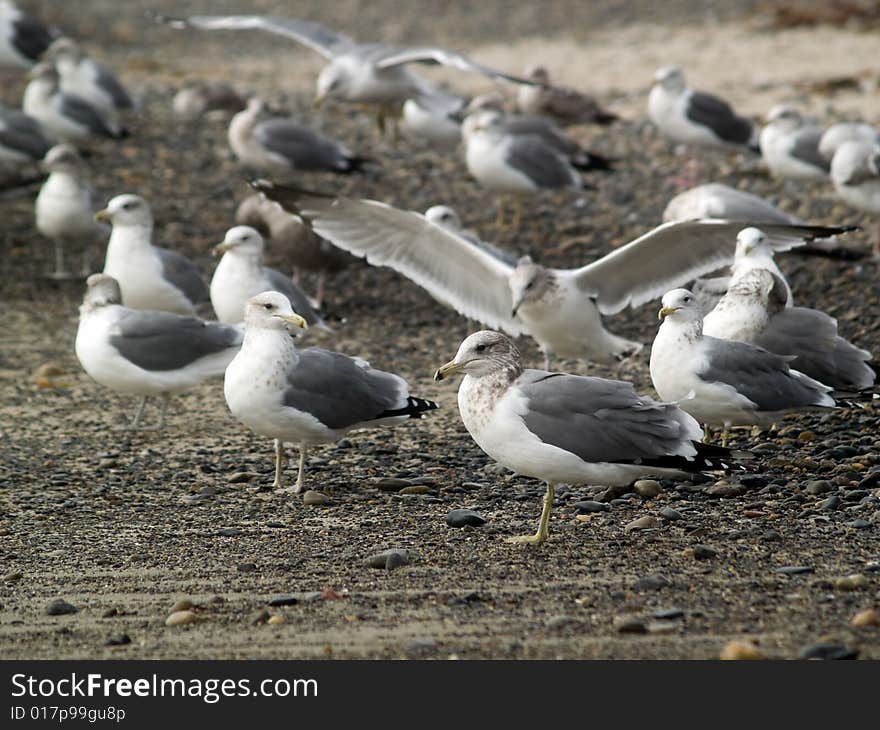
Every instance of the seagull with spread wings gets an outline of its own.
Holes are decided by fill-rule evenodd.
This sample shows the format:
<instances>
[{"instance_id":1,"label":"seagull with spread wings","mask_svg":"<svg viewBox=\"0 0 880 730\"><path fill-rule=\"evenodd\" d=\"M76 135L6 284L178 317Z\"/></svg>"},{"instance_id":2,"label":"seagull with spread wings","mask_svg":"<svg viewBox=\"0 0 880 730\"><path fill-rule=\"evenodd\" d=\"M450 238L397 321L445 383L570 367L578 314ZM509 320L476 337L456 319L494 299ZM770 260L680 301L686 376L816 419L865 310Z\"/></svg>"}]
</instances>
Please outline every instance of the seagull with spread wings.
<instances>
[{"instance_id":1,"label":"seagull with spread wings","mask_svg":"<svg viewBox=\"0 0 880 730\"><path fill-rule=\"evenodd\" d=\"M610 315L655 299L673 286L732 263L736 233L744 226L741 222L700 220L664 224L592 263L573 269L548 269L524 257L513 267L454 231L433 223L420 213L401 210L377 201L315 195L259 180L254 186L309 222L319 235L374 265L388 265L467 317L514 336L528 334L537 341L545 355L545 369L554 355L608 362L621 359L640 351L642 345L613 334L604 328L601 315ZM775 235L798 238L829 235L841 229L816 226L764 226Z\"/></svg>"}]
</instances>

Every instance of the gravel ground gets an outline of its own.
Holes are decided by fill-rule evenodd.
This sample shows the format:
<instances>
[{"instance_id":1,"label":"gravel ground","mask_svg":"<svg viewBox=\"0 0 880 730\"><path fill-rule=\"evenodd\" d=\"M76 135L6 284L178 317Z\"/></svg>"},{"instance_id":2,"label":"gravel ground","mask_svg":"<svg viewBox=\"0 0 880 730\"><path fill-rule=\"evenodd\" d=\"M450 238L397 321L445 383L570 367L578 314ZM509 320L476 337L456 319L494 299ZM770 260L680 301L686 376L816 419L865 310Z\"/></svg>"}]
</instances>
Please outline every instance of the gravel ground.
<instances>
[{"instance_id":1,"label":"gravel ground","mask_svg":"<svg viewBox=\"0 0 880 730\"><path fill-rule=\"evenodd\" d=\"M880 659L880 627L854 628L850 619L880 601L880 418L877 407L787 418L774 433L736 432L734 443L758 454L750 473L698 483L664 484L654 498L596 487L559 490L548 543L535 549L506 544L503 537L533 530L544 486L496 469L468 437L457 415L454 384L431 382L432 369L449 358L468 331L466 322L390 271L353 266L331 281L327 313L336 332L314 340L403 374L414 392L443 406L428 419L391 430L361 432L312 454L307 485L329 496L328 504L312 506L263 488L272 481L272 445L232 421L217 381L174 399L166 431L130 433L121 428L135 404L98 386L81 372L72 349L82 282L47 282L51 248L32 228L32 192L0 199L4 223L0 261L0 654L5 658L711 658L731 640L751 640L770 658L795 658L803 648L829 642ZM346 179L309 177L312 187L377 198L411 209L447 202L487 238L555 265L574 265L606 252L658 223L683 156L649 129L639 112L609 130L576 129L583 141L620 161L618 173L590 178L599 190L581 195L541 194L516 234L493 231L494 199L471 183L458 155L439 155L411 143L378 144L369 119L335 106L313 117L308 105L316 59L302 52L285 76L273 75L281 42L221 35L183 36L142 23L135 2L111 19L112 2L94 1L95 19L46 2L27 5L93 42L142 98L143 112L125 143L95 145L90 160L99 201L123 191L139 191L155 205L158 242L178 247L210 271L209 247L220 240L247 188L225 145L225 117L186 126L170 118L170 97L185 74L224 77L232 64L237 78L382 163L382 170ZM392 40L434 37L466 49L513 40L535 22L531 43L597 39L595 52L621 28L653 3L609 3L588 11L583 3L523 4L506 13L507 3L456 4L442 17L426 11L435 4L370 2L369 23L354 24L351 3L304 3L297 12L358 34ZM836 315L845 337L880 352L878 264L788 255L781 260L798 301ZM704 175L774 198L795 214L819 222L865 222L821 187L772 182L750 161L706 154ZM676 3L668 12L692 34L709 15L714 27L739 32L751 19L752 4ZM657 329L654 306L615 317L614 332L649 343ZM473 508L487 520L481 527L448 528L445 516L455 508ZM610 89L603 98L611 105L642 110L645 93ZM397 569L368 568L367 557L388 549L409 551ZM646 354L622 374L651 393ZM165 626L176 601L193 603L189 625ZM205 9L210 3L152 3L170 13ZM65 372L39 387L35 371L50 362ZM648 76L660 49L646 46L638 73ZM60 598L79 611L49 616L48 605ZM579 516L575 502L598 499L606 506ZM22 88L18 80L3 87L2 97L13 104ZM259 11L292 12L281 2L251 3ZM525 339L521 345L529 363L540 363L538 351ZM856 233L851 245L865 249L869 234ZM798 69L799 76L822 75L819 67ZM569 361L564 369L585 373L586 365ZM142 36L157 44L149 51L137 44ZM839 98L818 100L833 112Z\"/></svg>"}]
</instances>

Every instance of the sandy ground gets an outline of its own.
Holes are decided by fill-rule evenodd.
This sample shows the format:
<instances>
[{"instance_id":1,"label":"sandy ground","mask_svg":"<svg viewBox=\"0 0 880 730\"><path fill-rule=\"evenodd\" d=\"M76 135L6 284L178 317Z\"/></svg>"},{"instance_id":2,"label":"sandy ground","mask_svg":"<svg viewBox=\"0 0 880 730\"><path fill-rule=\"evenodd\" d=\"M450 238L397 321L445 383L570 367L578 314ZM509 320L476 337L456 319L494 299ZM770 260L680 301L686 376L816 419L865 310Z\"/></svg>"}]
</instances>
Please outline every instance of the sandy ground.
<instances>
[{"instance_id":1,"label":"sandy ground","mask_svg":"<svg viewBox=\"0 0 880 730\"><path fill-rule=\"evenodd\" d=\"M504 543L503 537L532 530L543 486L496 470L471 441L458 419L453 385L432 383L432 368L451 357L468 326L394 273L353 266L333 281L328 314L337 332L319 342L404 374L413 392L442 404L432 418L394 430L357 433L337 447L316 450L309 464L310 486L331 496L329 506L306 507L289 496L259 489L271 481L271 447L229 417L217 382L176 398L166 431L131 434L119 428L133 403L94 384L79 368L72 350L81 283L45 283L48 246L32 228L31 196L0 199L6 227L2 240L0 337L0 657L227 658L238 657L709 658L732 639L750 639L771 657L794 658L804 647L829 641L880 659L880 629L851 627L853 614L878 604L880 507L874 495L880 456L877 409L791 419L774 435L738 434L736 443L762 454L751 478L665 487L654 500L623 494L607 511L577 518L573 502L603 495L588 488L562 490L555 507L549 543L533 551ZM280 40L245 34L181 34L143 22L139 5L94 1L94 15L42 1L27 6L87 39L143 99L143 113L123 145L98 145L91 162L99 201L127 189L145 194L156 208L158 242L179 247L210 271L209 246L220 239L246 187L225 146L225 118L210 118L190 127L170 119L170 96L185 77L234 78L383 161L383 172L342 180L313 177L308 183L420 209L441 201L457 207L466 223L514 250L530 251L553 265L575 265L638 235L658 222L682 157L643 123L644 102L654 68L680 62L696 86L722 92L749 114L760 115L776 102L797 101L825 119L860 115L876 121L876 33L828 28L767 32L751 4L671 3L660 16L651 3L576 3L451 5L442 16L423 3L301 3L295 11L364 38L451 45L508 70L540 59L564 82L591 89L628 119L610 130L576 129L579 138L621 160L619 173L593 181L600 189L588 197L541 194L519 233L494 236L492 197L473 185L456 155L440 156L411 143L377 145L369 119L334 106L313 117L308 105L319 59ZM789 257L783 262L798 299L838 316L843 333L865 347L880 351L877 264ZM862 221L822 186L782 185L739 161L708 156L706 175L767 195L798 215L821 222ZM614 318L614 332L649 342L657 327L652 306ZM364 559L388 547L411 550L410 563L393 571L368 568ZM450 529L444 516L455 507L473 507L488 520L480 529ZM193 601L198 622L178 629L163 625L174 602ZM626 531L626 525L667 506L683 516L645 531ZM246 4L163 2L152 5L167 12L223 11ZM66 371L53 388L38 388L32 373L49 361ZM429 489L420 495L385 491L377 480L401 477ZM816 85L841 76L859 79L856 87L831 95L810 92ZM479 78L430 71L467 92L487 89ZM650 393L646 357L622 374ZM48 616L45 605L61 597L80 609L71 616ZM294 12L283 2L260 2L254 12ZM14 82L3 88L3 99L13 104L21 90ZM285 623L265 626L257 617L266 609ZM831 491L817 496L805 488L821 478ZM266 607L278 595L292 596L290 605ZM533 345L522 342L530 363L540 362ZM836 510L820 506L834 494L842 499ZM710 547L715 556L696 560L698 546ZM868 235L860 232L852 245L864 248ZM850 591L842 577L862 575Z\"/></svg>"}]
</instances>

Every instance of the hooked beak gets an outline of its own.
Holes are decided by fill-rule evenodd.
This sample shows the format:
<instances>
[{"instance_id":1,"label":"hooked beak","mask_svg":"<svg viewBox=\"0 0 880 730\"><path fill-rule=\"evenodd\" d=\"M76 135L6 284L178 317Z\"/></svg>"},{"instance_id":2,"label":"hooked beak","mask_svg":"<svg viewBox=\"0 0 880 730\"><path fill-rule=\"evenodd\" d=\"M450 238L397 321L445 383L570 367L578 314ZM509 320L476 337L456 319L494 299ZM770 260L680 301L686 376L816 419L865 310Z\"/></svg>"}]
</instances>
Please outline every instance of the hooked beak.
<instances>
[{"instance_id":1,"label":"hooked beak","mask_svg":"<svg viewBox=\"0 0 880 730\"><path fill-rule=\"evenodd\" d=\"M112 221L112 215L108 209L103 209L94 214L94 218L96 221L103 222L108 222L108 223Z\"/></svg>"},{"instance_id":2,"label":"hooked beak","mask_svg":"<svg viewBox=\"0 0 880 730\"><path fill-rule=\"evenodd\" d=\"M462 372L462 367L453 360L446 363L436 370L434 377L434 381L439 381Z\"/></svg>"},{"instance_id":3,"label":"hooked beak","mask_svg":"<svg viewBox=\"0 0 880 730\"><path fill-rule=\"evenodd\" d=\"M668 307L664 306L659 310L658 314L658 318L661 322L668 316L682 308L678 307Z\"/></svg>"},{"instance_id":4,"label":"hooked beak","mask_svg":"<svg viewBox=\"0 0 880 730\"><path fill-rule=\"evenodd\" d=\"M217 243L212 249L212 255L215 257L219 257L231 249L235 247L236 244L224 242Z\"/></svg>"},{"instance_id":5,"label":"hooked beak","mask_svg":"<svg viewBox=\"0 0 880 730\"><path fill-rule=\"evenodd\" d=\"M308 324L305 319L297 314L295 313L290 315L277 314L273 315L288 324L294 326L304 329L308 329Z\"/></svg>"}]
</instances>

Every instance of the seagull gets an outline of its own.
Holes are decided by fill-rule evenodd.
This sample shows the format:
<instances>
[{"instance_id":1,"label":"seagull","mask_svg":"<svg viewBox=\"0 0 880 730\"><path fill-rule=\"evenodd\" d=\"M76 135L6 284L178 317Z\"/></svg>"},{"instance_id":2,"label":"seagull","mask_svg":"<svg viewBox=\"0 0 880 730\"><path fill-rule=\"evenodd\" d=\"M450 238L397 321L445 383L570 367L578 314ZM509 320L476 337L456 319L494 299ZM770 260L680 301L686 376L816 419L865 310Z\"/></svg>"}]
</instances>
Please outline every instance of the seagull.
<instances>
[{"instance_id":1,"label":"seagull","mask_svg":"<svg viewBox=\"0 0 880 730\"><path fill-rule=\"evenodd\" d=\"M213 248L214 256L222 256L211 280L210 289L211 302L219 322L231 324L243 322L246 302L252 297L264 291L271 290L284 294L309 326L318 326L327 329L320 316L312 307L303 291L287 276L276 270L263 266L264 240L258 231L248 226L236 226L227 231L223 241Z\"/></svg>"},{"instance_id":2,"label":"seagull","mask_svg":"<svg viewBox=\"0 0 880 730\"><path fill-rule=\"evenodd\" d=\"M0 0L0 66L28 68L34 65L49 46L57 35L56 31L47 27L36 19L23 13L11 0Z\"/></svg>"},{"instance_id":3,"label":"seagull","mask_svg":"<svg viewBox=\"0 0 880 730\"><path fill-rule=\"evenodd\" d=\"M64 92L60 87L60 77L54 65L47 62L41 62L32 68L29 74L30 81L25 89L22 105L23 111L37 120L48 135L65 142L80 143L96 137L118 139L126 137L128 132L106 117L82 97Z\"/></svg>"},{"instance_id":4,"label":"seagull","mask_svg":"<svg viewBox=\"0 0 880 730\"><path fill-rule=\"evenodd\" d=\"M616 114L604 110L594 97L569 87L552 84L549 73L545 67L538 65L533 65L526 68L524 76L535 82L533 86L523 85L517 89L516 103L518 110L524 114L547 117L564 126L588 123L592 123L605 126L610 124L619 118Z\"/></svg>"},{"instance_id":5,"label":"seagull","mask_svg":"<svg viewBox=\"0 0 880 730\"><path fill-rule=\"evenodd\" d=\"M197 305L209 299L209 292L196 265L182 254L152 245L153 217L150 207L144 199L137 195L123 194L112 198L104 209L94 215L97 220L112 224L112 231L108 243L103 273L115 278L121 287L123 304L134 309L160 310L182 314L195 314Z\"/></svg>"},{"instance_id":6,"label":"seagull","mask_svg":"<svg viewBox=\"0 0 880 730\"><path fill-rule=\"evenodd\" d=\"M695 146L743 150L758 152L758 130L753 122L736 114L727 102L710 94L687 88L683 70L678 66L664 66L655 73L655 83L649 95L648 112L651 120L663 134L676 142Z\"/></svg>"},{"instance_id":7,"label":"seagull","mask_svg":"<svg viewBox=\"0 0 880 730\"><path fill-rule=\"evenodd\" d=\"M226 370L224 389L227 405L235 418L258 434L275 439L276 469L273 487L280 488L284 441L299 443L299 472L293 491L297 494L302 488L306 453L310 445L336 442L350 430L398 423L405 419L420 418L425 412L438 408L436 403L409 395L407 383L400 376L374 369L364 360L318 348L298 349L286 326L306 327L306 321L293 311L287 298L282 293L267 291L248 299L245 310L245 337L241 350Z\"/></svg>"},{"instance_id":8,"label":"seagull","mask_svg":"<svg viewBox=\"0 0 880 730\"><path fill-rule=\"evenodd\" d=\"M727 291L712 311L704 316L702 334L718 338L750 343L782 356L794 356L789 364L806 375L839 391L860 391L874 385L876 374L869 364L871 353L856 347L838 334L837 321L824 312L803 307L786 306L786 293L784 284L780 278L766 269L753 269L733 278Z\"/></svg>"},{"instance_id":9,"label":"seagull","mask_svg":"<svg viewBox=\"0 0 880 730\"><path fill-rule=\"evenodd\" d=\"M693 293L685 289L674 289L665 294L658 314L661 324L651 350L650 371L652 382L661 399L674 402L706 426L723 425L722 445L726 446L729 427L739 425L770 425L789 412L835 406L830 387L788 366L788 359L747 343L719 339L703 334L703 314Z\"/></svg>"},{"instance_id":10,"label":"seagull","mask_svg":"<svg viewBox=\"0 0 880 730\"><path fill-rule=\"evenodd\" d=\"M774 176L788 179L809 180L822 180L828 177L830 162L819 153L819 143L824 131L818 126L806 120L796 108L785 105L774 107L769 114L767 123L760 132L760 150L765 163Z\"/></svg>"},{"instance_id":11,"label":"seagull","mask_svg":"<svg viewBox=\"0 0 880 730\"><path fill-rule=\"evenodd\" d=\"M371 264L393 268L466 317L515 336L528 333L542 348L547 370L552 356L611 362L633 355L643 346L606 331L600 315L610 315L655 299L669 288L733 262L733 239L742 226L742 222L698 220L664 224L593 262L575 269L548 269L524 257L514 267L488 253L459 234L429 221L421 213L401 210L377 201L316 195L266 182L255 182L255 187L303 217L319 235ZM829 235L842 229L817 226L771 226L772 235L804 238Z\"/></svg>"},{"instance_id":12,"label":"seagull","mask_svg":"<svg viewBox=\"0 0 880 730\"><path fill-rule=\"evenodd\" d=\"M46 52L44 58L54 63L60 78L60 87L63 92L80 98L87 102L101 115L116 124L119 115L133 109L134 103L131 97L121 83L108 68L88 56L77 42L68 37L60 37L53 42Z\"/></svg>"},{"instance_id":13,"label":"seagull","mask_svg":"<svg viewBox=\"0 0 880 730\"><path fill-rule=\"evenodd\" d=\"M231 30L253 29L280 35L302 44L325 57L329 62L318 75L316 105L327 99L377 106L380 130L384 131L385 118L396 118L402 104L408 99L418 99L428 103L446 95L408 69L410 63L438 64L520 84L534 84L531 80L504 73L473 61L461 54L435 47L403 48L377 43L361 44L318 23L301 19L258 15L209 15L180 18L155 15L156 20L180 29Z\"/></svg>"},{"instance_id":14,"label":"seagull","mask_svg":"<svg viewBox=\"0 0 880 730\"><path fill-rule=\"evenodd\" d=\"M228 130L228 139L231 149L242 164L255 170L289 179L293 173L301 171L327 171L339 173L349 173L360 169L369 160L354 156L341 144L287 118L275 117L259 120L259 116L264 107L264 102L256 97L252 97L243 111L239 112L232 118Z\"/></svg>"},{"instance_id":15,"label":"seagull","mask_svg":"<svg viewBox=\"0 0 880 730\"><path fill-rule=\"evenodd\" d=\"M842 144L835 153L831 165L830 176L838 196L849 205L863 212L870 214L880 214L880 144L868 142L849 141ZM875 257L880 256L880 231L873 245L872 253Z\"/></svg>"},{"instance_id":16,"label":"seagull","mask_svg":"<svg viewBox=\"0 0 880 730\"><path fill-rule=\"evenodd\" d=\"M512 134L506 131L503 114L492 111L485 111L467 116L462 126L462 134L465 145L465 160L469 172L480 184L499 194L498 217L496 226L503 227L503 196L512 195L515 204L512 225L514 229L518 227L521 215L521 200L518 195L533 193L541 189L560 189L565 188L579 190L585 187L583 179L567 158L545 142L540 136L531 134Z\"/></svg>"},{"instance_id":17,"label":"seagull","mask_svg":"<svg viewBox=\"0 0 880 730\"><path fill-rule=\"evenodd\" d=\"M438 226L444 227L452 233L464 239L510 266L515 266L521 257L512 252L504 250L487 241L483 241L477 234L464 228L457 212L449 206L443 205L436 205L428 208L424 214L426 220Z\"/></svg>"},{"instance_id":18,"label":"seagull","mask_svg":"<svg viewBox=\"0 0 880 730\"><path fill-rule=\"evenodd\" d=\"M43 159L53 144L43 132L39 122L21 111L0 106L0 168L18 168L22 166L35 163Z\"/></svg>"},{"instance_id":19,"label":"seagull","mask_svg":"<svg viewBox=\"0 0 880 730\"><path fill-rule=\"evenodd\" d=\"M497 331L479 331L465 338L453 359L436 370L435 381L464 373L458 393L459 410L464 425L478 446L491 458L520 475L541 479L547 484L538 530L534 535L510 538L509 542L539 544L547 539L550 514L556 484L627 485L642 477L686 478L691 473L723 466L707 459L728 455L725 450L699 443L702 433L698 423L674 403L661 403L636 393L632 383L523 368L521 355L511 340Z\"/></svg>"},{"instance_id":20,"label":"seagull","mask_svg":"<svg viewBox=\"0 0 880 730\"><path fill-rule=\"evenodd\" d=\"M456 148L461 141L461 121L459 116L465 108L467 100L450 94L448 100L444 101L432 99L430 104L419 98L407 99L403 105L401 115L401 128L404 134L411 138L424 140L434 146L449 150Z\"/></svg>"},{"instance_id":21,"label":"seagull","mask_svg":"<svg viewBox=\"0 0 880 730\"><path fill-rule=\"evenodd\" d=\"M50 174L35 200L35 218L37 229L54 243L55 251L55 270L50 276L56 279L70 278L64 263L64 244L71 241L79 241L85 243L83 258L83 274L90 274L87 260L89 246L100 239L107 240L108 227L95 221L92 190L84 178L84 164L77 150L69 144L60 144L51 148L42 162Z\"/></svg>"},{"instance_id":22,"label":"seagull","mask_svg":"<svg viewBox=\"0 0 880 730\"><path fill-rule=\"evenodd\" d=\"M238 224L250 226L272 241L275 252L286 252L293 263L293 281L299 285L301 271L317 272L318 278L314 306L320 310L323 304L327 276L343 269L353 260L350 255L319 236L300 218L284 210L280 204L259 193L255 193L242 201L236 210L235 219Z\"/></svg>"},{"instance_id":23,"label":"seagull","mask_svg":"<svg viewBox=\"0 0 880 730\"><path fill-rule=\"evenodd\" d=\"M85 371L97 382L115 391L140 395L142 399L129 428L138 428L147 398L153 396L161 397L161 409L157 429L163 428L168 396L192 388L209 378L221 376L238 351L244 338L242 328L164 312L131 309L123 305L118 281L105 274L94 274L87 278L87 289L80 311L80 318L75 345L76 354Z\"/></svg>"},{"instance_id":24,"label":"seagull","mask_svg":"<svg viewBox=\"0 0 880 730\"><path fill-rule=\"evenodd\" d=\"M818 147L820 155L826 160L831 161L838 148L845 142L852 141L859 141L869 143L880 144L880 130L872 125L861 122L841 122L832 125L826 129L821 138Z\"/></svg>"},{"instance_id":25,"label":"seagull","mask_svg":"<svg viewBox=\"0 0 880 730\"><path fill-rule=\"evenodd\" d=\"M200 80L190 80L175 95L172 102L172 108L176 116L188 121L194 121L209 112L216 110L230 111L236 113L246 108L247 100L230 85L224 82L211 82Z\"/></svg>"}]
</instances>

